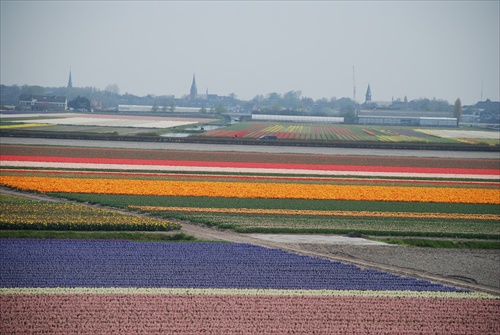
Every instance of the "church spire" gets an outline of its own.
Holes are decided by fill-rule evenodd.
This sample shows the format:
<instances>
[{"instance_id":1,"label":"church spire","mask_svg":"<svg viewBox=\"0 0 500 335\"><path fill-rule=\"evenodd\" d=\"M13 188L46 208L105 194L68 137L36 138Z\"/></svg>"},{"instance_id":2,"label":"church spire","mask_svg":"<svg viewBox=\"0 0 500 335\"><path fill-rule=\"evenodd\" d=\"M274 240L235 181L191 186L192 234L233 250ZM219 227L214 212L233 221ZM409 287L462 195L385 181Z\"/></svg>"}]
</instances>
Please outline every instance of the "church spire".
<instances>
[{"instance_id":1,"label":"church spire","mask_svg":"<svg viewBox=\"0 0 500 335\"><path fill-rule=\"evenodd\" d=\"M70 89L73 87L72 80L71 70L70 68L69 77L67 88Z\"/></svg>"},{"instance_id":2,"label":"church spire","mask_svg":"<svg viewBox=\"0 0 500 335\"><path fill-rule=\"evenodd\" d=\"M368 85L365 97L365 102L371 102L371 91L370 84L368 84Z\"/></svg>"},{"instance_id":3,"label":"church spire","mask_svg":"<svg viewBox=\"0 0 500 335\"><path fill-rule=\"evenodd\" d=\"M191 87L190 92L190 98L191 100L195 100L197 97L197 89L195 77L195 74L193 74L193 78Z\"/></svg>"}]
</instances>

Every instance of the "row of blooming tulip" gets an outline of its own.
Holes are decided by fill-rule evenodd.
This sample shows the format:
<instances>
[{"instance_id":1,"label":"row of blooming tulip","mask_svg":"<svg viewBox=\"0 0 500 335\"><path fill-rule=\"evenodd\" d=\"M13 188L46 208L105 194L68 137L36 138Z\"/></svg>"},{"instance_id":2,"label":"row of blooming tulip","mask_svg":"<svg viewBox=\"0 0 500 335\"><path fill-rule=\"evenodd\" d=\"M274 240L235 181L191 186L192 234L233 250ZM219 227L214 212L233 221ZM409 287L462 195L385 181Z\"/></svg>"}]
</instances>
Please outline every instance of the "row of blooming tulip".
<instances>
[{"instance_id":1,"label":"row of blooming tulip","mask_svg":"<svg viewBox=\"0 0 500 335\"><path fill-rule=\"evenodd\" d=\"M151 212L187 212L220 213L245 214L283 215L327 216L340 217L374 217L385 218L389 217L394 218L415 218L419 219L423 218L440 219L473 220L500 220L500 215L494 214L481 214L439 213L403 212L359 211L338 211L316 210L282 209L266 209L244 208L218 208L202 207L148 206L141 206L129 205L128 208Z\"/></svg>"},{"instance_id":2,"label":"row of blooming tulip","mask_svg":"<svg viewBox=\"0 0 500 335\"><path fill-rule=\"evenodd\" d=\"M86 333L109 334L330 334L498 334L500 300L484 299L402 298L364 297L256 296L213 295L158 295L154 294L138 295L97 295L93 294L77 295L8 295L0 295L0 332L6 334L48 333L55 334L77 334Z\"/></svg>"},{"instance_id":3,"label":"row of blooming tulip","mask_svg":"<svg viewBox=\"0 0 500 335\"><path fill-rule=\"evenodd\" d=\"M166 217L176 217L180 219L220 227L224 229L231 229L243 233L267 233L344 234L351 232L356 232L367 235L396 236L423 236L446 237L481 238L500 239L500 228L497 220L434 219L378 217L352 217L306 216L242 214L197 212L187 211L189 212L156 212L156 214Z\"/></svg>"},{"instance_id":4,"label":"row of blooming tulip","mask_svg":"<svg viewBox=\"0 0 500 335\"><path fill-rule=\"evenodd\" d=\"M18 176L2 175L0 179L0 184L22 190L43 192L114 194L155 195L168 196L193 196L249 198L306 199L347 200L421 202L469 203L484 204L500 204L500 189L479 188L471 187L466 189L447 187L374 186L314 184L288 183L278 183L197 181L148 180L136 179L82 178L70 178Z\"/></svg>"},{"instance_id":5,"label":"row of blooming tulip","mask_svg":"<svg viewBox=\"0 0 500 335\"><path fill-rule=\"evenodd\" d=\"M180 224L170 221L144 217L127 215L110 210L93 208L87 206L65 203L53 203L38 201L23 201L18 198L4 195L0 195L0 229L30 229L53 230L121 230L164 231L180 229Z\"/></svg>"},{"instance_id":6,"label":"row of blooming tulip","mask_svg":"<svg viewBox=\"0 0 500 335\"><path fill-rule=\"evenodd\" d=\"M1 148L0 163L2 167L61 168L135 170L155 170L242 173L301 174L308 175L340 175L440 178L481 179L499 180L500 176L496 159L451 159L429 158L405 158L362 156L342 156L294 154L282 154L278 155L250 153L194 152L162 150L142 150L79 148L3 145Z\"/></svg>"},{"instance_id":7,"label":"row of blooming tulip","mask_svg":"<svg viewBox=\"0 0 500 335\"><path fill-rule=\"evenodd\" d=\"M52 124L48 124L32 123L25 123L21 124L14 124L0 125L0 129L7 129L20 128L33 127L52 126L53 126Z\"/></svg>"},{"instance_id":8,"label":"row of blooming tulip","mask_svg":"<svg viewBox=\"0 0 500 335\"><path fill-rule=\"evenodd\" d=\"M0 254L2 258L2 271L0 275L0 333L49 333L62 334L94 332L98 333L175 334L252 334L261 333L284 334L401 334L467 334L471 333L495 334L500 314L500 300L490 295L471 292L439 284L368 269L361 269L355 266L246 244L222 243L161 243L120 241L0 239Z\"/></svg>"},{"instance_id":9,"label":"row of blooming tulip","mask_svg":"<svg viewBox=\"0 0 500 335\"><path fill-rule=\"evenodd\" d=\"M498 169L485 169L457 168L421 167L381 166L325 164L270 163L248 162L226 162L204 161L168 160L150 160L118 158L89 158L67 157L3 155L1 157L3 166L8 166L14 164L14 166L26 164L40 163L59 164L63 167L68 164L82 164L81 167L92 167L96 165L107 166L125 166L129 168L134 168L143 169L144 166L149 166L153 168L164 167L175 167L179 168L186 167L222 168L245 169L265 169L270 172L282 170L291 172L295 171L332 171L354 173L379 173L419 175L443 175L467 177L470 175L484 175L493 179L498 173ZM45 164L36 164L41 168Z\"/></svg>"},{"instance_id":10,"label":"row of blooming tulip","mask_svg":"<svg viewBox=\"0 0 500 335\"><path fill-rule=\"evenodd\" d=\"M379 127L371 127L367 130L365 126L348 125L320 124L309 124L267 123L250 122L252 123L242 123L224 128L205 132L200 136L217 137L236 137L252 139L256 139L264 135L273 135L281 139L312 140L337 141L370 141L393 142L409 142L458 143L453 139L444 139L411 129L403 129L395 127L391 129L386 129Z\"/></svg>"},{"instance_id":11,"label":"row of blooming tulip","mask_svg":"<svg viewBox=\"0 0 500 335\"><path fill-rule=\"evenodd\" d=\"M282 153L278 155L274 154L249 152L197 151L157 150L147 150L115 148L102 148L80 147L22 145L9 145L1 144L0 160L4 160L8 156L17 156L24 157L28 156L53 157L63 157L70 162L72 158L97 158L141 160L147 162L156 161L187 161L220 162L265 163L284 164L304 164L352 166L363 166L425 168L471 169L479 170L484 169L498 170L498 163L497 159L438 158L374 156L356 156L334 155L300 154Z\"/></svg>"}]
</instances>

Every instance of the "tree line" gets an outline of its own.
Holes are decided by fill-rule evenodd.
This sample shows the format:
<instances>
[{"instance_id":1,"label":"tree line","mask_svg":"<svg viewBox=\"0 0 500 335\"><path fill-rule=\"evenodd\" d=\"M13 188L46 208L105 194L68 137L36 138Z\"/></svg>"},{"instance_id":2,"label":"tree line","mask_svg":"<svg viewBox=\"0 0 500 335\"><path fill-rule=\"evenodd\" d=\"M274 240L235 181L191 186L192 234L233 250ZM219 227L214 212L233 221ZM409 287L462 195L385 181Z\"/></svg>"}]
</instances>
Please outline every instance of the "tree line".
<instances>
[{"instance_id":1,"label":"tree line","mask_svg":"<svg viewBox=\"0 0 500 335\"><path fill-rule=\"evenodd\" d=\"M94 87L46 87L25 85L21 86L15 85L9 86L0 84L0 105L7 106L17 106L19 102L19 96L25 94L66 96L69 102L78 98L87 98L91 103L98 101L100 108L104 110L117 108L119 104L140 105L158 106L158 110L169 111L171 106L190 106L203 108L207 110L224 107L229 110L238 110L251 109L256 113L275 113L295 115L336 116L358 109L368 107L375 108L378 106L358 104L349 98L343 97L338 99L334 97L329 99L325 98L314 100L308 97L303 97L301 91L291 91L281 94L274 92L264 95L258 95L249 101L239 100L233 93L227 97L220 97L216 100L190 100L188 96L177 98L171 95L154 96L156 95L138 96L129 93L121 94L116 84L101 90ZM449 104L446 100L422 98L408 101L405 97L404 101L397 99L388 107L394 109L420 111L452 111L454 106Z\"/></svg>"}]
</instances>

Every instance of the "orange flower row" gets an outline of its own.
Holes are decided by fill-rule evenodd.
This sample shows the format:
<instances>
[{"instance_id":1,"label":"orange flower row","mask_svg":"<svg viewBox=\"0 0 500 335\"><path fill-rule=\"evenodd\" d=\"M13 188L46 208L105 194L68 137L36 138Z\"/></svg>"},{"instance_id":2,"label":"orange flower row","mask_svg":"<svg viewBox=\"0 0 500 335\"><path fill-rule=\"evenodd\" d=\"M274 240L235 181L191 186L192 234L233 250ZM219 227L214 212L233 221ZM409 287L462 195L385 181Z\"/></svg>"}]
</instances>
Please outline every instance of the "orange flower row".
<instances>
[{"instance_id":1,"label":"orange flower row","mask_svg":"<svg viewBox=\"0 0 500 335\"><path fill-rule=\"evenodd\" d=\"M174 207L152 206L138 206L130 205L129 208L134 209L138 209L144 211L160 211L183 212L225 213L240 214L258 214L281 215L300 215L323 216L335 216L358 217L380 217L403 218L420 218L443 219L481 220L500 220L500 215L492 214L471 214L449 213L436 213L426 212L422 213L414 212L391 212L369 211L339 211L317 210L274 209L231 208L214 208L192 207Z\"/></svg>"},{"instance_id":2,"label":"orange flower row","mask_svg":"<svg viewBox=\"0 0 500 335\"><path fill-rule=\"evenodd\" d=\"M460 188L449 188L386 186L332 185L310 184L276 183L215 182L207 181L134 180L106 179L61 178L19 176L0 176L0 184L20 189L42 192L88 193L103 194L157 195L162 196L201 196L212 197L308 199L345 200L389 201L422 202L471 203L500 204L500 189Z\"/></svg>"}]
</instances>

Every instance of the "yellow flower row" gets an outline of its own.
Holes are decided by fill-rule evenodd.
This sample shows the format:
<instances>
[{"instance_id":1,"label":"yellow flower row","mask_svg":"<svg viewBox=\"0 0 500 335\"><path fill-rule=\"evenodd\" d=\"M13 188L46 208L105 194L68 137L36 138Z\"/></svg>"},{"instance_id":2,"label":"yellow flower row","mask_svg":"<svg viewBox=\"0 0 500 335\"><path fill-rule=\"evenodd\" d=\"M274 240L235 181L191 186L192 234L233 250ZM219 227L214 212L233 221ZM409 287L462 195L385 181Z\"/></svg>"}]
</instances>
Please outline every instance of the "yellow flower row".
<instances>
[{"instance_id":1,"label":"yellow flower row","mask_svg":"<svg viewBox=\"0 0 500 335\"><path fill-rule=\"evenodd\" d=\"M83 205L67 204L45 203L36 203L0 204L0 227L7 229L58 229L81 230L159 230L163 231L168 230L180 229L180 224L170 221L151 218L126 215L110 210L91 208Z\"/></svg>"},{"instance_id":2,"label":"yellow flower row","mask_svg":"<svg viewBox=\"0 0 500 335\"><path fill-rule=\"evenodd\" d=\"M0 126L0 129L6 129L17 128L36 127L50 126L54 126L54 124L50 124L32 123L26 123L22 124L6 125L4 125Z\"/></svg>"},{"instance_id":3,"label":"yellow flower row","mask_svg":"<svg viewBox=\"0 0 500 335\"><path fill-rule=\"evenodd\" d=\"M160 211L183 212L199 212L222 213L247 214L259 214L282 215L299 215L322 216L336 216L359 217L381 217L404 218L420 218L443 219L481 220L500 220L500 215L490 214L475 214L443 213L432 213L426 212L422 213L414 212L389 212L367 211L339 211L317 210L274 209L229 208L212 208L190 207L174 207L152 206L138 206L130 205L129 208L134 209L138 209L144 211Z\"/></svg>"},{"instance_id":4,"label":"yellow flower row","mask_svg":"<svg viewBox=\"0 0 500 335\"><path fill-rule=\"evenodd\" d=\"M500 189L461 188L433 187L372 186L346 185L297 184L289 183L255 183L233 182L189 181L150 180L99 179L38 177L22 176L0 176L0 184L20 189L42 192L92 193L99 194L124 194L170 196L195 196L218 197L259 198L349 200L384 201L426 202L469 203L500 204Z\"/></svg>"}]
</instances>

